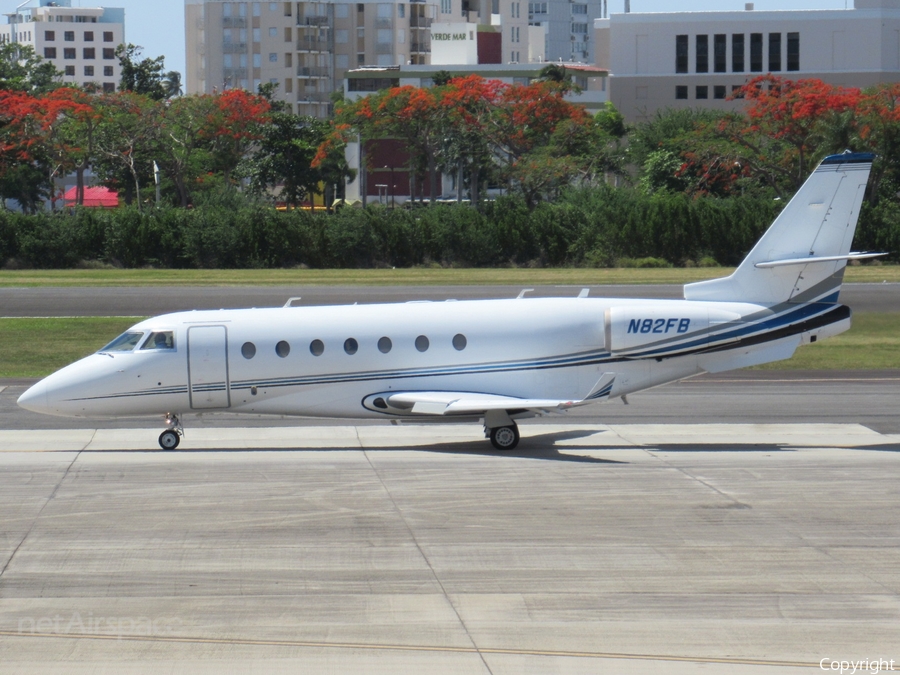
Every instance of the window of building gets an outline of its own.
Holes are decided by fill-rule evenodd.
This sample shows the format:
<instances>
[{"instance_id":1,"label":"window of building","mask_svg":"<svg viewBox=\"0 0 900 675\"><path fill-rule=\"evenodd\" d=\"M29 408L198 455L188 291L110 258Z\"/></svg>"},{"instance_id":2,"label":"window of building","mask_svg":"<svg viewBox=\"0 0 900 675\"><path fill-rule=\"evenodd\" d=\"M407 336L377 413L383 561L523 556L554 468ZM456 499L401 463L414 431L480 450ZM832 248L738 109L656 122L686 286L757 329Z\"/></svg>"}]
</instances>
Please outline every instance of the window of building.
<instances>
[{"instance_id":1,"label":"window of building","mask_svg":"<svg viewBox=\"0 0 900 675\"><path fill-rule=\"evenodd\" d=\"M769 45L769 72L776 72L781 71L782 67L781 62L781 33L770 33L768 37Z\"/></svg>"},{"instance_id":2,"label":"window of building","mask_svg":"<svg viewBox=\"0 0 900 675\"><path fill-rule=\"evenodd\" d=\"M398 3L397 8L397 14L398 18L405 18L405 5L402 3Z\"/></svg>"},{"instance_id":3,"label":"window of building","mask_svg":"<svg viewBox=\"0 0 900 675\"><path fill-rule=\"evenodd\" d=\"M688 99L688 86L684 85L677 85L675 88L675 98L684 100Z\"/></svg>"},{"instance_id":4,"label":"window of building","mask_svg":"<svg viewBox=\"0 0 900 675\"><path fill-rule=\"evenodd\" d=\"M64 40L67 41L74 41L75 39L75 35L74 31L65 31L64 34Z\"/></svg>"},{"instance_id":5,"label":"window of building","mask_svg":"<svg viewBox=\"0 0 900 675\"><path fill-rule=\"evenodd\" d=\"M253 55L253 67L256 68L260 68L261 66L261 54L256 53L254 54Z\"/></svg>"},{"instance_id":6,"label":"window of building","mask_svg":"<svg viewBox=\"0 0 900 675\"><path fill-rule=\"evenodd\" d=\"M93 77L94 75L94 66L85 66L84 69L84 75L87 77Z\"/></svg>"},{"instance_id":7,"label":"window of building","mask_svg":"<svg viewBox=\"0 0 900 675\"><path fill-rule=\"evenodd\" d=\"M713 95L714 99L718 99L721 100L726 98L726 85L715 85L713 89L714 89Z\"/></svg>"},{"instance_id":8,"label":"window of building","mask_svg":"<svg viewBox=\"0 0 900 675\"><path fill-rule=\"evenodd\" d=\"M49 59L57 59L57 51L55 47L44 47L44 58Z\"/></svg>"},{"instance_id":9,"label":"window of building","mask_svg":"<svg viewBox=\"0 0 900 675\"><path fill-rule=\"evenodd\" d=\"M114 75L114 67L112 66L104 66L103 69L103 73L104 77L113 77Z\"/></svg>"},{"instance_id":10,"label":"window of building","mask_svg":"<svg viewBox=\"0 0 900 675\"><path fill-rule=\"evenodd\" d=\"M741 85L732 85L731 90L732 96L737 99L744 98L742 93L740 93Z\"/></svg>"},{"instance_id":11,"label":"window of building","mask_svg":"<svg viewBox=\"0 0 900 675\"><path fill-rule=\"evenodd\" d=\"M91 31L85 31L84 34L84 41L87 42L93 42L94 40L94 33Z\"/></svg>"},{"instance_id":12,"label":"window of building","mask_svg":"<svg viewBox=\"0 0 900 675\"><path fill-rule=\"evenodd\" d=\"M348 3L338 3L334 5L335 11L335 18L349 18L349 7Z\"/></svg>"},{"instance_id":13,"label":"window of building","mask_svg":"<svg viewBox=\"0 0 900 675\"><path fill-rule=\"evenodd\" d=\"M334 31L335 41L338 44L344 44L348 43L349 39L349 31L345 29L338 29Z\"/></svg>"},{"instance_id":14,"label":"window of building","mask_svg":"<svg viewBox=\"0 0 900 675\"><path fill-rule=\"evenodd\" d=\"M714 37L714 72L721 73L727 72L727 34L716 34Z\"/></svg>"},{"instance_id":15,"label":"window of building","mask_svg":"<svg viewBox=\"0 0 900 675\"><path fill-rule=\"evenodd\" d=\"M585 15L587 14L587 4L574 4L570 7L572 7L572 14Z\"/></svg>"},{"instance_id":16,"label":"window of building","mask_svg":"<svg viewBox=\"0 0 900 675\"><path fill-rule=\"evenodd\" d=\"M268 33L269 37L276 38L277 36L277 27L271 27L268 29Z\"/></svg>"},{"instance_id":17,"label":"window of building","mask_svg":"<svg viewBox=\"0 0 900 675\"><path fill-rule=\"evenodd\" d=\"M709 69L708 59L709 53L708 35L696 35L696 73L706 73Z\"/></svg>"},{"instance_id":18,"label":"window of building","mask_svg":"<svg viewBox=\"0 0 900 675\"><path fill-rule=\"evenodd\" d=\"M92 60L96 58L95 53L95 48L83 48L83 58L87 60Z\"/></svg>"},{"instance_id":19,"label":"window of building","mask_svg":"<svg viewBox=\"0 0 900 675\"><path fill-rule=\"evenodd\" d=\"M289 68L293 67L293 54L290 52L286 53L285 54L285 67Z\"/></svg>"},{"instance_id":20,"label":"window of building","mask_svg":"<svg viewBox=\"0 0 900 675\"><path fill-rule=\"evenodd\" d=\"M360 65L364 65L365 63L365 54L363 53L358 53L357 56L357 64Z\"/></svg>"},{"instance_id":21,"label":"window of building","mask_svg":"<svg viewBox=\"0 0 900 675\"><path fill-rule=\"evenodd\" d=\"M115 87L116 87L115 83L111 82L104 82L102 86L103 88L103 92L106 93L111 93L115 92Z\"/></svg>"},{"instance_id":22,"label":"window of building","mask_svg":"<svg viewBox=\"0 0 900 675\"><path fill-rule=\"evenodd\" d=\"M109 60L115 58L115 50L112 48L103 48L103 59Z\"/></svg>"},{"instance_id":23,"label":"window of building","mask_svg":"<svg viewBox=\"0 0 900 675\"><path fill-rule=\"evenodd\" d=\"M67 76L75 76L75 66L65 66L64 70L64 74Z\"/></svg>"},{"instance_id":24,"label":"window of building","mask_svg":"<svg viewBox=\"0 0 900 675\"><path fill-rule=\"evenodd\" d=\"M732 34L732 72L744 72L744 34Z\"/></svg>"},{"instance_id":25,"label":"window of building","mask_svg":"<svg viewBox=\"0 0 900 675\"><path fill-rule=\"evenodd\" d=\"M252 30L252 40L257 43L261 41L261 31L259 28L255 28L253 29Z\"/></svg>"},{"instance_id":26,"label":"window of building","mask_svg":"<svg viewBox=\"0 0 900 675\"><path fill-rule=\"evenodd\" d=\"M800 40L798 32L787 33L787 71L800 71Z\"/></svg>"},{"instance_id":27,"label":"window of building","mask_svg":"<svg viewBox=\"0 0 900 675\"><path fill-rule=\"evenodd\" d=\"M229 53L223 55L223 64L225 68L233 68L233 55Z\"/></svg>"},{"instance_id":28,"label":"window of building","mask_svg":"<svg viewBox=\"0 0 900 675\"><path fill-rule=\"evenodd\" d=\"M676 73L688 73L688 35L676 35Z\"/></svg>"},{"instance_id":29,"label":"window of building","mask_svg":"<svg viewBox=\"0 0 900 675\"><path fill-rule=\"evenodd\" d=\"M704 85L697 85L696 88L696 99L708 99L708 86Z\"/></svg>"},{"instance_id":30,"label":"window of building","mask_svg":"<svg viewBox=\"0 0 900 675\"><path fill-rule=\"evenodd\" d=\"M239 61L240 67L245 68L247 67L248 63L247 54L240 54L239 57Z\"/></svg>"},{"instance_id":31,"label":"window of building","mask_svg":"<svg viewBox=\"0 0 900 675\"><path fill-rule=\"evenodd\" d=\"M247 15L247 3L238 3L239 17L246 17Z\"/></svg>"},{"instance_id":32,"label":"window of building","mask_svg":"<svg viewBox=\"0 0 900 675\"><path fill-rule=\"evenodd\" d=\"M762 72L763 68L763 35L760 33L751 33L750 38L750 72Z\"/></svg>"},{"instance_id":33,"label":"window of building","mask_svg":"<svg viewBox=\"0 0 900 675\"><path fill-rule=\"evenodd\" d=\"M345 69L349 68L349 55L345 54L335 54L335 67L341 69Z\"/></svg>"},{"instance_id":34,"label":"window of building","mask_svg":"<svg viewBox=\"0 0 900 675\"><path fill-rule=\"evenodd\" d=\"M112 42L114 41L114 37L113 32L109 31L105 31L103 34L103 41L106 42Z\"/></svg>"},{"instance_id":35,"label":"window of building","mask_svg":"<svg viewBox=\"0 0 900 675\"><path fill-rule=\"evenodd\" d=\"M277 11L277 2L270 2L269 5L269 11L272 12Z\"/></svg>"},{"instance_id":36,"label":"window of building","mask_svg":"<svg viewBox=\"0 0 900 675\"><path fill-rule=\"evenodd\" d=\"M588 23L572 23L572 32L576 34L586 34L588 31Z\"/></svg>"},{"instance_id":37,"label":"window of building","mask_svg":"<svg viewBox=\"0 0 900 675\"><path fill-rule=\"evenodd\" d=\"M257 17L261 16L261 7L260 3L256 2L254 2L252 6L252 16Z\"/></svg>"},{"instance_id":38,"label":"window of building","mask_svg":"<svg viewBox=\"0 0 900 675\"><path fill-rule=\"evenodd\" d=\"M76 49L74 48L65 48L64 51L64 59L75 59L76 57Z\"/></svg>"},{"instance_id":39,"label":"window of building","mask_svg":"<svg viewBox=\"0 0 900 675\"><path fill-rule=\"evenodd\" d=\"M441 0L440 5L440 10L442 14L450 14L452 11L452 0Z\"/></svg>"},{"instance_id":40,"label":"window of building","mask_svg":"<svg viewBox=\"0 0 900 675\"><path fill-rule=\"evenodd\" d=\"M55 31L45 31L45 41L55 41Z\"/></svg>"},{"instance_id":41,"label":"window of building","mask_svg":"<svg viewBox=\"0 0 900 675\"><path fill-rule=\"evenodd\" d=\"M269 53L268 58L270 63L277 63L278 58L277 57L277 53Z\"/></svg>"}]
</instances>

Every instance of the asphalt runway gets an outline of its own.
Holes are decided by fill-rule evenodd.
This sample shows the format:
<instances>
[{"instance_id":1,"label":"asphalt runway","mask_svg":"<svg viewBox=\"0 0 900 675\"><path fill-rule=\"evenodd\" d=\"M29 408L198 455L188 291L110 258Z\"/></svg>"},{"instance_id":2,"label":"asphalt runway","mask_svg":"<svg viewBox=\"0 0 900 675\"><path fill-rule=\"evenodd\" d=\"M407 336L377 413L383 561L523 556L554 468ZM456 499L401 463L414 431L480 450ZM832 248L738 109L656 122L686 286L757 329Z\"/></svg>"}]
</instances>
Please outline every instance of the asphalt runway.
<instances>
[{"instance_id":1,"label":"asphalt runway","mask_svg":"<svg viewBox=\"0 0 900 675\"><path fill-rule=\"evenodd\" d=\"M253 287L128 287L90 288L8 287L0 288L0 316L151 316L179 310L282 306L290 297L301 297L299 304L314 305L458 299L514 298L524 289L520 286L423 286L419 287L293 286L257 286ZM840 300L856 311L900 312L900 283L878 284L844 284ZM585 286L593 297L680 298L683 292L681 285L606 285L602 286ZM581 286L536 286L528 293L528 297L575 296L581 291Z\"/></svg>"}]
</instances>

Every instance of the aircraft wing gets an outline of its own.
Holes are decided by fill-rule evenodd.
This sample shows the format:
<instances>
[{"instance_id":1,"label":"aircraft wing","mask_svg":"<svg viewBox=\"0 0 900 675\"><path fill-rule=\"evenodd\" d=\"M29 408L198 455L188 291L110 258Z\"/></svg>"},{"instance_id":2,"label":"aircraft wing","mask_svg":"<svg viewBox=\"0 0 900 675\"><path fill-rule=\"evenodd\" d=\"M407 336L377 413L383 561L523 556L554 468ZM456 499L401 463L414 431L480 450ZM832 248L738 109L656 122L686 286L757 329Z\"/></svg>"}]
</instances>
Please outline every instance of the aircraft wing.
<instances>
[{"instance_id":1,"label":"aircraft wing","mask_svg":"<svg viewBox=\"0 0 900 675\"><path fill-rule=\"evenodd\" d=\"M609 397L615 377L615 373L604 373L588 394L582 399L563 400L559 399L523 398L485 393L438 391L387 392L367 396L362 403L368 409L387 413L421 415L478 415L491 411L508 411L562 412L570 408L600 401Z\"/></svg>"},{"instance_id":2,"label":"aircraft wing","mask_svg":"<svg viewBox=\"0 0 900 675\"><path fill-rule=\"evenodd\" d=\"M388 396L385 400L389 407L402 410L414 414L439 415L472 414L481 413L491 410L538 410L542 411L563 410L576 405L579 401L565 401L554 399L525 399L499 395L453 392L402 392Z\"/></svg>"}]
</instances>

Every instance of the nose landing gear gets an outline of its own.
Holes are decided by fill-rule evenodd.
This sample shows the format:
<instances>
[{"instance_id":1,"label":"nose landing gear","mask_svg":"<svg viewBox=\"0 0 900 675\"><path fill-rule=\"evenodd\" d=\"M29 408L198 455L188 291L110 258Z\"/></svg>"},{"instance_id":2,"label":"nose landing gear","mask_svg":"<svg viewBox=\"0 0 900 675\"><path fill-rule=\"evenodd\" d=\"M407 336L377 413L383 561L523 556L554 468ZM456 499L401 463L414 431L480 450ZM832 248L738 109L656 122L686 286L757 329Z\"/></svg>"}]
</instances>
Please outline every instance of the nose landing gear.
<instances>
[{"instance_id":1,"label":"nose landing gear","mask_svg":"<svg viewBox=\"0 0 900 675\"><path fill-rule=\"evenodd\" d=\"M173 450L177 448L180 442L181 437L184 432L176 414L170 413L166 415L166 420L167 429L160 434L159 439L159 444L163 450Z\"/></svg>"}]
</instances>

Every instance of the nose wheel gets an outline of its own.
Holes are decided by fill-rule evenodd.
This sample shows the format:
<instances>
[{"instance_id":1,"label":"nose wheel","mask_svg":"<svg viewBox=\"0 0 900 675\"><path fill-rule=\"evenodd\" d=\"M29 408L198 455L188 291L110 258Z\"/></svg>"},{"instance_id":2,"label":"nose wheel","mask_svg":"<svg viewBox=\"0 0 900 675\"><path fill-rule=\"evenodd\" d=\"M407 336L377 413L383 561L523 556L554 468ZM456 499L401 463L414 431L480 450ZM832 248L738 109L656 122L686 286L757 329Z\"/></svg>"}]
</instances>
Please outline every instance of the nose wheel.
<instances>
[{"instance_id":1,"label":"nose wheel","mask_svg":"<svg viewBox=\"0 0 900 675\"><path fill-rule=\"evenodd\" d=\"M180 443L181 436L183 435L183 430L178 419L177 415L169 414L166 418L166 424L168 428L160 434L158 441L160 446L164 450L173 450L177 448Z\"/></svg>"},{"instance_id":2,"label":"nose wheel","mask_svg":"<svg viewBox=\"0 0 900 675\"><path fill-rule=\"evenodd\" d=\"M492 428L489 432L491 442L494 448L501 451L506 451L514 449L517 445L520 439L520 435L516 424L511 425Z\"/></svg>"}]
</instances>

